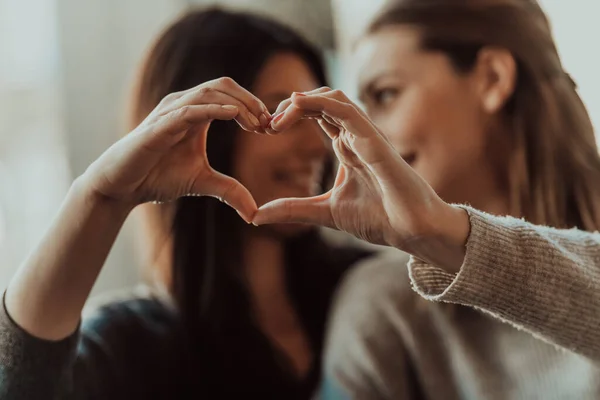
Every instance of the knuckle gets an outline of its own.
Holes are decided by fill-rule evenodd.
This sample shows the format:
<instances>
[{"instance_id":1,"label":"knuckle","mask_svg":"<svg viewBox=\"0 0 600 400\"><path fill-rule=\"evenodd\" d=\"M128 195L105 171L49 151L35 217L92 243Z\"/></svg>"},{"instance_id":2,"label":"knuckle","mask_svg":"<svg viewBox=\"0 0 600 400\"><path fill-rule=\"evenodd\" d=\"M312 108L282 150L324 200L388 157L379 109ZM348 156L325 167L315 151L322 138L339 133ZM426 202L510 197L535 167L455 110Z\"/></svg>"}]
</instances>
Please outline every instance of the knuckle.
<instances>
[{"instance_id":1,"label":"knuckle","mask_svg":"<svg viewBox=\"0 0 600 400\"><path fill-rule=\"evenodd\" d=\"M216 83L221 86L226 87L232 87L234 84L235 86L235 81L230 77L222 77L217 79Z\"/></svg>"},{"instance_id":2,"label":"knuckle","mask_svg":"<svg viewBox=\"0 0 600 400\"><path fill-rule=\"evenodd\" d=\"M350 116L352 113L356 111L355 107L352 104L348 103L342 103L340 107L344 116Z\"/></svg>"},{"instance_id":3,"label":"knuckle","mask_svg":"<svg viewBox=\"0 0 600 400\"><path fill-rule=\"evenodd\" d=\"M172 92L174 93L170 93L163 97L159 104L162 105L164 105L172 102L179 97L179 93L177 92Z\"/></svg>"},{"instance_id":4,"label":"knuckle","mask_svg":"<svg viewBox=\"0 0 600 400\"><path fill-rule=\"evenodd\" d=\"M263 108L262 105L262 104L259 100L255 99L253 99L250 104L253 109L253 111L257 112L261 112Z\"/></svg>"},{"instance_id":5,"label":"knuckle","mask_svg":"<svg viewBox=\"0 0 600 400\"><path fill-rule=\"evenodd\" d=\"M331 92L332 97L338 100L344 101L347 100L345 93L341 90L340 89L336 89Z\"/></svg>"},{"instance_id":6,"label":"knuckle","mask_svg":"<svg viewBox=\"0 0 600 400\"><path fill-rule=\"evenodd\" d=\"M213 92L214 90L212 87L208 86L203 86L198 89L197 94L200 97L206 96L208 94Z\"/></svg>"},{"instance_id":7,"label":"knuckle","mask_svg":"<svg viewBox=\"0 0 600 400\"><path fill-rule=\"evenodd\" d=\"M191 108L187 105L186 105L174 111L172 117L176 119L185 119L186 117L189 113Z\"/></svg>"}]
</instances>

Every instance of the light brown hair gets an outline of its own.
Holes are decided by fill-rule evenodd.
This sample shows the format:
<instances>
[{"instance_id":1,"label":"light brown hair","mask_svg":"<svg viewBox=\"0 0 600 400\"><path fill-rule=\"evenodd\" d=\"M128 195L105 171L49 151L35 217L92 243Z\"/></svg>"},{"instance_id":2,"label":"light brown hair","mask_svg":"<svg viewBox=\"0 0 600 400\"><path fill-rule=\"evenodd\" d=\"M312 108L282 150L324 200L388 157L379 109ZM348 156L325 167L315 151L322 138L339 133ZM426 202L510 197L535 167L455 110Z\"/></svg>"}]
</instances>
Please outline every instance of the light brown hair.
<instances>
[{"instance_id":1,"label":"light brown hair","mask_svg":"<svg viewBox=\"0 0 600 400\"><path fill-rule=\"evenodd\" d=\"M432 51L441 51L449 57L458 72L467 73L475 64L479 50L486 46L500 47L511 52L518 66L518 74L515 91L503 109L503 116L509 138L509 150L503 160L506 170L506 180L510 196L510 212L531 222L560 228L577 227L592 231L600 230L600 162L592 124L571 77L564 71L553 39L549 22L536 0L397 0L391 2L369 27L369 34L389 26L403 24L414 26L422 33L422 49Z\"/></svg>"}]
</instances>

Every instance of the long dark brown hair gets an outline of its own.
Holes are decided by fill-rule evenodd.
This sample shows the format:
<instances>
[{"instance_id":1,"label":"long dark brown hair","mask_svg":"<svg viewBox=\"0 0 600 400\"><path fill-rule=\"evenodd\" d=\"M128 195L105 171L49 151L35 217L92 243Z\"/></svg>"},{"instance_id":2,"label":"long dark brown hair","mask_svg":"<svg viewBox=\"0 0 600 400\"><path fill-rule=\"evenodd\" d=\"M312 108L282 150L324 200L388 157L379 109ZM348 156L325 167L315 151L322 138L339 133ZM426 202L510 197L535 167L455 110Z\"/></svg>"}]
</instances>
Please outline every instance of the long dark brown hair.
<instances>
[{"instance_id":1,"label":"long dark brown hair","mask_svg":"<svg viewBox=\"0 0 600 400\"><path fill-rule=\"evenodd\" d=\"M257 326L251 311L251 298L241 264L242 230L247 228L235 211L211 197L180 198L173 207L152 206L164 224L153 225L153 230L168 226L171 243L171 260L159 275L174 298L185 326L203 362L194 368L209 381L212 372L233 375L232 390L243 388L249 394L258 386L267 384L256 377L268 379L271 393L286 382L279 375L288 363L280 359L273 360L273 349ZM142 65L133 97L130 125L135 126L169 93L187 89L209 80L224 76L230 77L252 92L254 82L262 67L271 56L280 52L292 52L303 59L320 84L325 85L326 81L323 63L318 52L294 32L279 24L256 16L212 9L189 13L168 28L155 43ZM286 241L286 279L288 291L319 361L328 305L334 289L341 275L348 266L368 253L362 251L332 248L324 243L315 229ZM207 146L208 159L215 170L231 175L236 140L239 130L235 123L216 121L210 128ZM327 175L331 173L333 164L329 162Z\"/></svg>"},{"instance_id":2,"label":"long dark brown hair","mask_svg":"<svg viewBox=\"0 0 600 400\"><path fill-rule=\"evenodd\" d=\"M403 24L414 26L422 32L422 49L445 52L459 72L469 72L474 67L478 53L484 46L495 46L509 50L517 62L518 77L514 94L503 110L511 148L502 163L507 166L506 177L509 186L511 214L523 217L530 222L562 228L577 227L591 231L600 230L600 163L592 124L572 79L563 69L546 16L535 0L396 0L390 2L372 24L369 31L374 32L388 26Z\"/></svg>"}]
</instances>

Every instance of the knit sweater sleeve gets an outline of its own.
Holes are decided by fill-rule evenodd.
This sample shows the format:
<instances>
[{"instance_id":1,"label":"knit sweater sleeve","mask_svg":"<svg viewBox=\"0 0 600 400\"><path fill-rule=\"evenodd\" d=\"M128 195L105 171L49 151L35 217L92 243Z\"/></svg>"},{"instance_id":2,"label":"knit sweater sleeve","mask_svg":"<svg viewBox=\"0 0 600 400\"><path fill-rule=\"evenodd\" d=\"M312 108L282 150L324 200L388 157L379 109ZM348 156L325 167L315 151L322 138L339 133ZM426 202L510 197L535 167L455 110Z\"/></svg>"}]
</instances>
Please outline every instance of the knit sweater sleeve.
<instances>
[{"instance_id":1,"label":"knit sweater sleeve","mask_svg":"<svg viewBox=\"0 0 600 400\"><path fill-rule=\"evenodd\" d=\"M0 399L31 399L54 398L59 395L70 400L76 398L74 393L68 394L64 392L59 393L60 388L68 385L66 371L74 362L80 331L79 329L70 336L60 341L47 341L31 336L16 324L11 318L2 302L0 309Z\"/></svg>"},{"instance_id":2,"label":"knit sweater sleeve","mask_svg":"<svg viewBox=\"0 0 600 400\"><path fill-rule=\"evenodd\" d=\"M464 206L470 216L471 230L467 244L465 260L458 274L451 274L413 257L409 263L409 273L413 287L422 296L430 300L460 304L477 308L532 334L536 337L594 360L600 363L600 234L584 232L577 230L560 230L532 225L522 220L509 217L496 217Z\"/></svg>"}]
</instances>

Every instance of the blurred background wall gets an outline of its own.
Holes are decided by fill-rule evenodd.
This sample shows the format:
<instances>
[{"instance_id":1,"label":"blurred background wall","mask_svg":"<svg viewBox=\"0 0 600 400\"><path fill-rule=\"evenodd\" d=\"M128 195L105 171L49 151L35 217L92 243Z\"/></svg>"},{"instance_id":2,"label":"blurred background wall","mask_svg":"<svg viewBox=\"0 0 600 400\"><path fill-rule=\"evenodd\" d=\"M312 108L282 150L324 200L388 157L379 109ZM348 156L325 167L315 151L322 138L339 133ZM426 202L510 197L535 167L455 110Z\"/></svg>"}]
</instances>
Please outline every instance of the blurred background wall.
<instances>
[{"instance_id":1,"label":"blurred background wall","mask_svg":"<svg viewBox=\"0 0 600 400\"><path fill-rule=\"evenodd\" d=\"M0 287L4 288L16 268L22 261L50 222L73 178L81 174L85 168L125 131L123 121L127 92L137 64L156 34L188 7L213 4L264 13L292 25L325 50L331 67L332 84L353 93L352 65L348 58L352 42L384 0L223 0L219 1L149 0L0 0ZM589 44L600 35L600 27L595 20L600 10L600 3L587 0L541 0L551 19L565 67L576 80L596 126L600 126L600 81L596 71L600 70L600 58ZM131 285L138 281L138 270L141 262L134 244L137 239L135 221L128 221L94 290L98 293ZM339 54L333 50L337 43Z\"/></svg>"}]
</instances>

